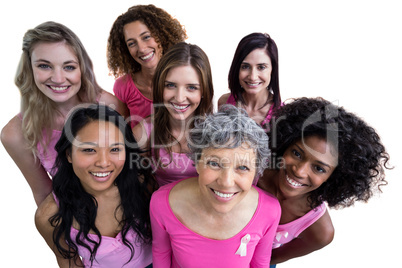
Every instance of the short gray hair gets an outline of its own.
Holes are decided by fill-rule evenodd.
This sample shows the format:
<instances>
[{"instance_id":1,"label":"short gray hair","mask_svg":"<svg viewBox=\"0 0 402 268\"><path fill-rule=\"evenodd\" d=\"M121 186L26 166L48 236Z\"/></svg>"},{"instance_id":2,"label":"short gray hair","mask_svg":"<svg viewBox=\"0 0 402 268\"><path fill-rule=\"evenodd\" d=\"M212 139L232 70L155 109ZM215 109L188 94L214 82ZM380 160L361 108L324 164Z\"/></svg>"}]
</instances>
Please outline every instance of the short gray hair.
<instances>
[{"instance_id":1,"label":"short gray hair","mask_svg":"<svg viewBox=\"0 0 402 268\"><path fill-rule=\"evenodd\" d=\"M260 125L248 116L245 110L226 103L221 107L217 113L207 115L203 118L195 121L194 128L190 130L188 141L188 146L192 153L191 158L196 162L200 159L203 149L210 148L239 148L244 142L254 150L256 155L256 176L261 176L268 163L270 155L270 151L268 145L268 137Z\"/></svg>"}]
</instances>

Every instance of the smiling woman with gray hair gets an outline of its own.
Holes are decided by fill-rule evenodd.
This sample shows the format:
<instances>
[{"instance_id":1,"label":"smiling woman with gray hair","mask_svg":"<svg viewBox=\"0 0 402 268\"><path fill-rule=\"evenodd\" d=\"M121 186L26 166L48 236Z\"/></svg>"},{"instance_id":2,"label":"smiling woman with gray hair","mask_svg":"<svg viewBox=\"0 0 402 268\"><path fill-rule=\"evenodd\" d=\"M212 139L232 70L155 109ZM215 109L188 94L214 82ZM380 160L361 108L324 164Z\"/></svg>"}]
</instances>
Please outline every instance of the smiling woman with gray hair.
<instances>
[{"instance_id":1,"label":"smiling woman with gray hair","mask_svg":"<svg viewBox=\"0 0 402 268\"><path fill-rule=\"evenodd\" d=\"M230 105L222 107L219 112L198 120L189 135L189 147L193 154L199 176L182 180L163 186L152 195L150 213L153 236L153 267L265 267L269 266L273 239L281 213L278 201L271 195L264 192L252 185L264 167L269 156L268 139L262 128L242 110Z\"/></svg>"}]
</instances>

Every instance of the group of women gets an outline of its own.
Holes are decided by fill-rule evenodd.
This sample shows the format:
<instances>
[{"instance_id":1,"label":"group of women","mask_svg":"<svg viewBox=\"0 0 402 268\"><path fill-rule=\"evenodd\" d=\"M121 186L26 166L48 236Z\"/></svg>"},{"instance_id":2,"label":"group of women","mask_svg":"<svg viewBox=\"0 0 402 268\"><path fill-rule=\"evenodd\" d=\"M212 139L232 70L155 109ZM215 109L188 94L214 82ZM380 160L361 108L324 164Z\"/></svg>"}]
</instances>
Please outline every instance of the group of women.
<instances>
[{"instance_id":1,"label":"group of women","mask_svg":"<svg viewBox=\"0 0 402 268\"><path fill-rule=\"evenodd\" d=\"M327 207L347 207L360 200L367 201L380 186L386 184L384 171L388 166L389 157L375 130L355 115L321 98L302 98L283 103L279 91L278 49L269 34L255 33L246 36L239 42L229 71L228 84L230 91L219 98L218 111L214 113L212 73L208 57L200 47L184 42L188 35L183 26L164 10L151 5L135 5L117 18L111 29L107 47L107 58L109 69L116 79L112 95L97 84L89 56L78 37L65 26L55 22L47 22L27 31L24 37L22 54L15 81L22 98L21 111L2 129L2 143L30 185L38 208L35 218L37 228L55 254L60 267L261 267L267 267L310 253L327 245L333 240L334 230Z\"/></svg>"}]
</instances>

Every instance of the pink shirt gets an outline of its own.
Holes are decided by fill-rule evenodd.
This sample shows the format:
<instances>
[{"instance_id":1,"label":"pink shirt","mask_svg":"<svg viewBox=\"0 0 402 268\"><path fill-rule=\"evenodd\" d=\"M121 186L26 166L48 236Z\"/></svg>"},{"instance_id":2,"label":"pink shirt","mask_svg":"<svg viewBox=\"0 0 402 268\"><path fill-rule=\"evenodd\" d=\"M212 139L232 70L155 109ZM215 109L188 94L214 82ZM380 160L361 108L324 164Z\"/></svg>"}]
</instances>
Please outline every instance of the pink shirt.
<instances>
[{"instance_id":1,"label":"pink shirt","mask_svg":"<svg viewBox=\"0 0 402 268\"><path fill-rule=\"evenodd\" d=\"M250 222L236 235L228 239L222 240L216 240L204 237L190 230L179 221L174 214L169 204L169 196L170 190L179 182L175 182L159 188L152 196L150 207L150 213L153 238L152 252L153 252L153 268L166 267L193 267L191 268L220 267L242 268L247 267L269 267L271 255L272 245L276 229L278 225L281 213L280 205L276 198L258 188L254 188L258 191L259 197L258 206Z\"/></svg>"},{"instance_id":2,"label":"pink shirt","mask_svg":"<svg viewBox=\"0 0 402 268\"><path fill-rule=\"evenodd\" d=\"M90 253L88 249L77 244L78 252L85 267L102 268L111 268L109 267L117 268L121 267L128 268L144 268L152 263L152 250L151 245L138 243L136 234L131 228L126 235L126 239L133 245L134 251L133 257L129 263L126 263L130 260L131 253L130 249L123 243L121 232L118 233L116 237L101 236L101 243L99 246L92 265L90 261ZM72 226L70 229L70 236L74 241L79 231ZM88 234L89 238L95 241L99 241L98 235L92 234ZM54 192L52 192L55 202L59 207L59 202Z\"/></svg>"},{"instance_id":3,"label":"pink shirt","mask_svg":"<svg viewBox=\"0 0 402 268\"><path fill-rule=\"evenodd\" d=\"M53 168L57 155L57 153L54 147L60 138L62 131L56 130L52 130L52 135L49 143L46 148L42 148L44 147L39 142L37 145L37 156L40 161L41 164L44 168L49 174L52 177L56 174L57 170L56 168ZM43 135L44 135L43 141L47 141L47 138L44 131Z\"/></svg>"},{"instance_id":4,"label":"pink shirt","mask_svg":"<svg viewBox=\"0 0 402 268\"><path fill-rule=\"evenodd\" d=\"M276 234L273 245L273 248L277 248L284 244L288 243L298 236L306 229L319 219L326 211L326 206L324 202L321 205L310 211L303 216L291 222L284 224L279 225Z\"/></svg>"},{"instance_id":5,"label":"pink shirt","mask_svg":"<svg viewBox=\"0 0 402 268\"><path fill-rule=\"evenodd\" d=\"M143 96L139 90L134 83L130 75L126 74L115 81L113 90L116 97L124 103L126 104L130 112L131 120L131 126L133 127L153 112L153 101Z\"/></svg>"},{"instance_id":6,"label":"pink shirt","mask_svg":"<svg viewBox=\"0 0 402 268\"><path fill-rule=\"evenodd\" d=\"M179 180L192 177L197 177L198 175L193 161L189 158L187 154L183 153L178 153L172 152L172 158L169 154L163 147L159 151L159 158L157 161L153 156L151 165L155 173L155 178L159 186L162 186L169 183ZM151 133L153 126L149 119L143 121L143 124L147 133L148 138L150 138ZM159 166L162 162L163 167Z\"/></svg>"}]
</instances>

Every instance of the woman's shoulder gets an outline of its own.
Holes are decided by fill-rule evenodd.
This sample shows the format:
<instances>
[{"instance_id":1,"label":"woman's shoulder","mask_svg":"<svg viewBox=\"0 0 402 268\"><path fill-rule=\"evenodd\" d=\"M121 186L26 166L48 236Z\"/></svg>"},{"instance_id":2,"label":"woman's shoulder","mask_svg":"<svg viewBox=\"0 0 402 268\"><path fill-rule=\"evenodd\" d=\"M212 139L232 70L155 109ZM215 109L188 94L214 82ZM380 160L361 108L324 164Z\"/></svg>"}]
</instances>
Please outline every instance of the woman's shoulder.
<instances>
[{"instance_id":1,"label":"woman's shoulder","mask_svg":"<svg viewBox=\"0 0 402 268\"><path fill-rule=\"evenodd\" d=\"M1 141L5 148L7 149L11 149L15 148L15 146L19 147L25 143L25 139L23 135L22 128L22 120L19 115L16 115L4 126L1 132Z\"/></svg>"},{"instance_id":2,"label":"woman's shoulder","mask_svg":"<svg viewBox=\"0 0 402 268\"><path fill-rule=\"evenodd\" d=\"M98 99L98 103L101 104L108 106L113 109L120 113L123 117L127 117L129 114L127 107L127 106L114 95L107 91L103 90L102 91Z\"/></svg>"},{"instance_id":3,"label":"woman's shoulder","mask_svg":"<svg viewBox=\"0 0 402 268\"><path fill-rule=\"evenodd\" d=\"M231 95L231 93L228 93L224 94L219 98L218 103L218 108L223 105L227 103L228 100Z\"/></svg>"}]
</instances>

